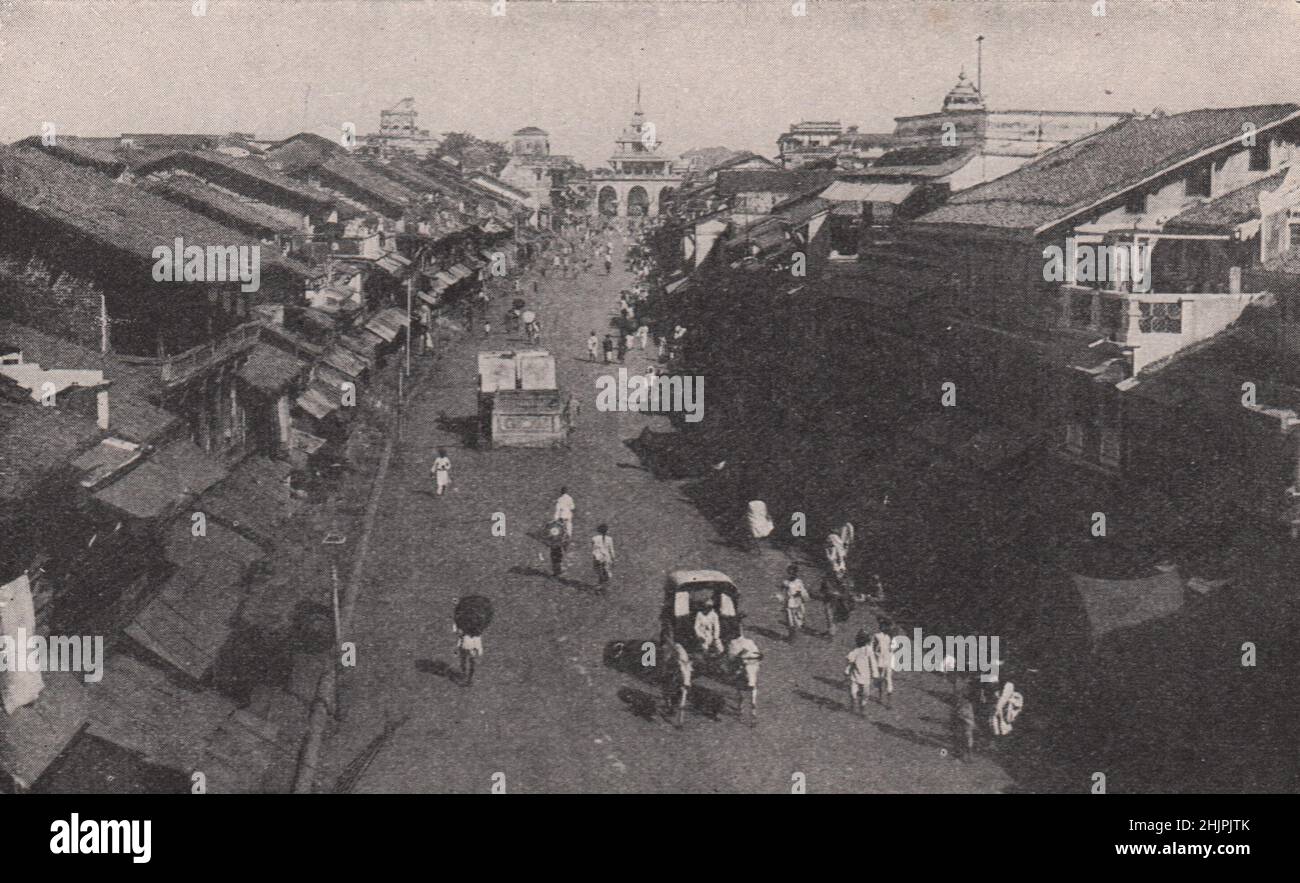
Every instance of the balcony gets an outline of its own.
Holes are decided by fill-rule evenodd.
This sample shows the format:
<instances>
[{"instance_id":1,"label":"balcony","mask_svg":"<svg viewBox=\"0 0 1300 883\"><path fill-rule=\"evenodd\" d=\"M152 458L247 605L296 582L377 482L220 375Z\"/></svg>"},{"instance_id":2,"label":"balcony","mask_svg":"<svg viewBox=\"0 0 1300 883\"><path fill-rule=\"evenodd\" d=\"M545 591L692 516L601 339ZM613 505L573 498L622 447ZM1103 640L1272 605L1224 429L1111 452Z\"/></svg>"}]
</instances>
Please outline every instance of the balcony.
<instances>
[{"instance_id":1,"label":"balcony","mask_svg":"<svg viewBox=\"0 0 1300 883\"><path fill-rule=\"evenodd\" d=\"M115 358L127 364L156 366L160 368L162 381L165 385L174 386L183 383L198 374L224 362L249 349L259 340L263 322L255 321L238 326L216 340L190 349L176 355L159 358L115 354Z\"/></svg>"},{"instance_id":2,"label":"balcony","mask_svg":"<svg viewBox=\"0 0 1300 883\"><path fill-rule=\"evenodd\" d=\"M1215 293L1182 293L1132 292L1097 289L1072 285L1061 285L1061 326L1067 328L1091 331L1105 335L1119 345L1133 350L1133 373L1137 373L1153 363L1173 355L1189 345L1217 334L1236 321L1250 304L1268 298L1268 294L1235 292Z\"/></svg>"}]
</instances>

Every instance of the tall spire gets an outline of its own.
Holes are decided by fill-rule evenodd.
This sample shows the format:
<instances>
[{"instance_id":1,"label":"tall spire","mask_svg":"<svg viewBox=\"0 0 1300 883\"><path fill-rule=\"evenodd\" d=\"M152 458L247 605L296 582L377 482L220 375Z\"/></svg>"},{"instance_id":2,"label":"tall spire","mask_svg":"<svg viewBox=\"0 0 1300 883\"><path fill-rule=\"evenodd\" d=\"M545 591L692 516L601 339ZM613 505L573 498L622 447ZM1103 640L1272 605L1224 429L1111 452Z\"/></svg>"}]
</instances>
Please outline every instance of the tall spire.
<instances>
[{"instance_id":1,"label":"tall spire","mask_svg":"<svg viewBox=\"0 0 1300 883\"><path fill-rule=\"evenodd\" d=\"M641 85L638 80L637 88L637 92L635 112L640 113L641 111Z\"/></svg>"}]
</instances>

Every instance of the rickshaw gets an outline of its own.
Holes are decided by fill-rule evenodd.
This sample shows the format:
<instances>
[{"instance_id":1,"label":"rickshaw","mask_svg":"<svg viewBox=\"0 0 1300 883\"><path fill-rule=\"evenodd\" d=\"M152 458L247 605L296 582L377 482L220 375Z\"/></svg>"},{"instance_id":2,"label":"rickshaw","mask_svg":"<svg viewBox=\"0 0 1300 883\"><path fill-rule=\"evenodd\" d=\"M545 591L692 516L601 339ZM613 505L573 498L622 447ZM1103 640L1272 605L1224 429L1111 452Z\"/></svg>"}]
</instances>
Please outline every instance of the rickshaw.
<instances>
[{"instance_id":1,"label":"rickshaw","mask_svg":"<svg viewBox=\"0 0 1300 883\"><path fill-rule=\"evenodd\" d=\"M738 673L737 667L725 653L711 654L702 648L694 630L696 614L711 603L719 618L719 637L724 648L740 634L738 589L729 577L719 571L678 569L667 574L664 586L664 599L661 611L660 650L657 657L665 687L665 698L676 705L677 725L681 725L689 690L681 682L677 647L684 648L690 658L693 677L707 676L734 686Z\"/></svg>"}]
</instances>

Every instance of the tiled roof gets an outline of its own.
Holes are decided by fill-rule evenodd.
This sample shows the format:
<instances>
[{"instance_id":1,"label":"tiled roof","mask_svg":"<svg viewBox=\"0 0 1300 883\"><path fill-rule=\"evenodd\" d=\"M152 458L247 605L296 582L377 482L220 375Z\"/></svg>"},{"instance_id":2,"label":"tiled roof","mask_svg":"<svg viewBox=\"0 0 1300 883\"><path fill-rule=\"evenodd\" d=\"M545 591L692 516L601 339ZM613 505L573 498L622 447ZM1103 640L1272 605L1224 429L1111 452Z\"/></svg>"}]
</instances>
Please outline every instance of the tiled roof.
<instances>
[{"instance_id":1,"label":"tiled roof","mask_svg":"<svg viewBox=\"0 0 1300 883\"><path fill-rule=\"evenodd\" d=\"M153 262L153 251L156 246L171 243L179 236L193 243L230 245L257 244L256 240L160 198L57 159L37 150L0 147L0 201L9 201L44 217L74 229L81 234L106 246Z\"/></svg>"},{"instance_id":2,"label":"tiled roof","mask_svg":"<svg viewBox=\"0 0 1300 883\"><path fill-rule=\"evenodd\" d=\"M1174 167L1197 154L1241 138L1247 123L1259 130L1300 113L1296 103L1199 110L1173 115L1126 119L1099 132L1054 149L1005 176L958 193L944 205L916 220L922 224L964 224L1030 230L1056 223Z\"/></svg>"},{"instance_id":3,"label":"tiled roof","mask_svg":"<svg viewBox=\"0 0 1300 883\"><path fill-rule=\"evenodd\" d=\"M253 204L207 185L195 178L177 175L165 181L147 182L144 187L147 191L219 222L257 231L261 234L288 233L302 229L293 214Z\"/></svg>"},{"instance_id":4,"label":"tiled roof","mask_svg":"<svg viewBox=\"0 0 1300 883\"><path fill-rule=\"evenodd\" d=\"M266 161L252 157L236 157L214 150L191 150L166 153L138 166L135 171L140 174L146 174L161 169L181 168L200 174L205 170L220 172L223 184L232 176L279 190L300 200L314 203L321 206L328 206L333 201L327 193L307 186L268 165Z\"/></svg>"}]
</instances>

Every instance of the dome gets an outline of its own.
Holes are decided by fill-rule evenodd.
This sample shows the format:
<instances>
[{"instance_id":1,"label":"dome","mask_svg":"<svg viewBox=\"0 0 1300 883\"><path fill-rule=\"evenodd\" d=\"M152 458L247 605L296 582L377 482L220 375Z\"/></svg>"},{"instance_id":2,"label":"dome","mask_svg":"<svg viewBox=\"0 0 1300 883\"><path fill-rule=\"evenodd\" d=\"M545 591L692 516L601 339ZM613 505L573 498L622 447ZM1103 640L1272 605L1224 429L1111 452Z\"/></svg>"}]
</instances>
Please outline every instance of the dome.
<instances>
[{"instance_id":1,"label":"dome","mask_svg":"<svg viewBox=\"0 0 1300 883\"><path fill-rule=\"evenodd\" d=\"M512 137L531 136L548 136L547 132L537 127L529 126L518 130L513 133Z\"/></svg>"}]
</instances>

